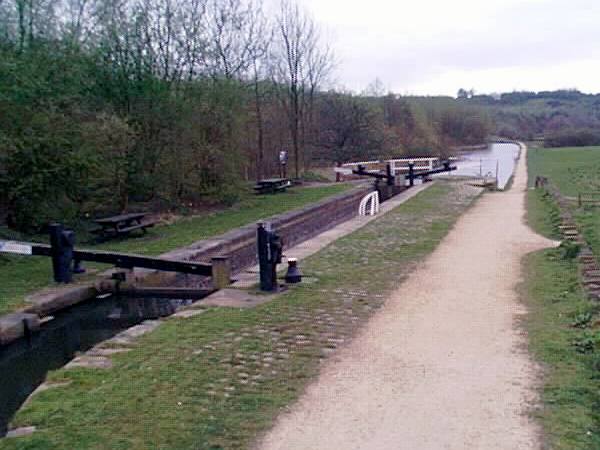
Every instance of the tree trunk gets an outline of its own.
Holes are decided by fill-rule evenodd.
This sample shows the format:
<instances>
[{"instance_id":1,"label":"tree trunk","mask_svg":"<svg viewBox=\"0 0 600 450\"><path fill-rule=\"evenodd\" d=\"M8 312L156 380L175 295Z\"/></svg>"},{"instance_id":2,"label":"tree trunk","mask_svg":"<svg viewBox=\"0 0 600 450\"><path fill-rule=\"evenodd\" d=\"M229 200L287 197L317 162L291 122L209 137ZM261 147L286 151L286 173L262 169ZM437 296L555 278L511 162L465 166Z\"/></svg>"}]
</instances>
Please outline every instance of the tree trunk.
<instances>
[{"instance_id":1,"label":"tree trunk","mask_svg":"<svg viewBox=\"0 0 600 450\"><path fill-rule=\"evenodd\" d=\"M257 181L261 180L263 176L264 154L264 135L263 124L262 109L261 98L259 90L259 84L258 79L255 79L254 87L255 89L255 102L257 122L257 144L256 167L256 177Z\"/></svg>"},{"instance_id":2,"label":"tree trunk","mask_svg":"<svg viewBox=\"0 0 600 450\"><path fill-rule=\"evenodd\" d=\"M300 171L299 170L299 156L300 152L299 145L299 100L298 95L297 86L293 85L291 89L293 107L292 116L292 139L294 155L295 169L295 178L298 179Z\"/></svg>"}]
</instances>

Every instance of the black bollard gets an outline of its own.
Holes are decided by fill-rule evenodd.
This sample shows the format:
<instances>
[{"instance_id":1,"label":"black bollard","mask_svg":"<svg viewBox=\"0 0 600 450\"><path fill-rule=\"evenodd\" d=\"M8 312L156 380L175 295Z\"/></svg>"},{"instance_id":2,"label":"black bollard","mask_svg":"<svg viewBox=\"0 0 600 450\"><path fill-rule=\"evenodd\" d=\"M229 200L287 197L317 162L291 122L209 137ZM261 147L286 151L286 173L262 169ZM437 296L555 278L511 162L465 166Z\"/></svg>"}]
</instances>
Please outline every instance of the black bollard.
<instances>
[{"instance_id":1,"label":"black bollard","mask_svg":"<svg viewBox=\"0 0 600 450\"><path fill-rule=\"evenodd\" d=\"M389 162L386 166L387 184L389 186L394 186L395 184L395 177L393 173L392 172L391 165Z\"/></svg>"},{"instance_id":2,"label":"black bollard","mask_svg":"<svg viewBox=\"0 0 600 450\"><path fill-rule=\"evenodd\" d=\"M285 278L285 282L292 284L296 283L300 283L302 279L302 275L297 265L297 258L288 258L288 269Z\"/></svg>"},{"instance_id":3,"label":"black bollard","mask_svg":"<svg viewBox=\"0 0 600 450\"><path fill-rule=\"evenodd\" d=\"M58 223L53 223L49 225L50 241L51 248L54 279L57 283L69 283L72 279L72 274L73 248L75 241L75 234L73 230L65 229L63 225Z\"/></svg>"},{"instance_id":4,"label":"black bollard","mask_svg":"<svg viewBox=\"0 0 600 450\"><path fill-rule=\"evenodd\" d=\"M408 172L409 180L409 186L412 187L414 186L414 180L415 176L414 171L414 163L410 163L408 164L409 170L409 174Z\"/></svg>"},{"instance_id":5,"label":"black bollard","mask_svg":"<svg viewBox=\"0 0 600 450\"><path fill-rule=\"evenodd\" d=\"M260 288L264 291L275 291L278 289L277 276L277 264L281 262L282 251L283 245L280 237L271 231L270 224L259 223L257 230L257 246L260 271Z\"/></svg>"}]
</instances>

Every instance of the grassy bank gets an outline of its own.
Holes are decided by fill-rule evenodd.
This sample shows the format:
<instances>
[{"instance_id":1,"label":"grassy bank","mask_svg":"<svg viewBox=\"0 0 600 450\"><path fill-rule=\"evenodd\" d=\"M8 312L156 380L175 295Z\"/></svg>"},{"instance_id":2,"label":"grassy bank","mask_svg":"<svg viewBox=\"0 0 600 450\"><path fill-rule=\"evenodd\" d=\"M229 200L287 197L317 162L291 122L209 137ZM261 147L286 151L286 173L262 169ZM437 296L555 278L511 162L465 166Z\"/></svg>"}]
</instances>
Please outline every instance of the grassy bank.
<instances>
[{"instance_id":1,"label":"grassy bank","mask_svg":"<svg viewBox=\"0 0 600 450\"><path fill-rule=\"evenodd\" d=\"M532 353L546 370L541 393L543 406L539 413L548 449L567 450L600 448L600 346L600 335L598 331L598 306L586 299L580 284L576 259L569 259L562 248L539 252L531 255L525 260L526 276L523 288L529 311L526 324ZM575 167L593 167L589 160L581 165L576 153L571 153L572 149L558 150L543 150L529 152L530 174L545 174L567 192L576 193L578 180L574 180L565 174ZM559 220L557 208L551 198L537 191L529 191L528 196L528 219L531 226L537 231L549 237L557 238ZM600 153L583 149L582 153L588 158L600 158Z\"/></svg>"},{"instance_id":2,"label":"grassy bank","mask_svg":"<svg viewBox=\"0 0 600 450\"><path fill-rule=\"evenodd\" d=\"M114 368L106 370L58 370L48 377L55 381L69 381L71 385L42 392L17 415L15 425L36 425L39 430L30 437L0 440L0 449L126 449L247 449L260 433L266 430L280 411L298 397L325 358L352 335L383 303L386 294L411 272L416 263L432 251L475 197L473 189L439 183L361 229L335 242L304 261L301 269L317 281L297 286L271 302L249 310L214 308L189 319L169 319L154 332L141 338L130 351L113 356Z\"/></svg>"},{"instance_id":3,"label":"grassy bank","mask_svg":"<svg viewBox=\"0 0 600 450\"><path fill-rule=\"evenodd\" d=\"M576 201L577 196L579 192L600 191L600 147L585 147L579 148L534 149L528 152L530 180L534 179L536 175L547 176L558 188L562 194L572 199L572 206L574 219L580 227L583 234L596 256L600 258L600 207L594 206L586 206L579 208Z\"/></svg>"},{"instance_id":4,"label":"grassy bank","mask_svg":"<svg viewBox=\"0 0 600 450\"><path fill-rule=\"evenodd\" d=\"M234 207L215 213L187 218L183 218L169 225L157 226L149 230L147 235L112 241L92 247L100 249L151 255L157 255L194 242L224 233L230 230L270 216L278 214L313 203L352 188L350 184L337 184L329 186L293 189L274 196L255 196L250 194ZM24 295L53 284L50 258L38 257L11 257L2 255L0 259L0 315L14 310L24 305ZM89 265L93 268L102 268L98 265Z\"/></svg>"},{"instance_id":5,"label":"grassy bank","mask_svg":"<svg viewBox=\"0 0 600 450\"><path fill-rule=\"evenodd\" d=\"M576 196L579 191L600 191L600 147L579 147L577 148L533 148L528 151L529 171L532 176L530 180L531 184L537 174L549 177L558 187L563 195L570 196Z\"/></svg>"}]
</instances>

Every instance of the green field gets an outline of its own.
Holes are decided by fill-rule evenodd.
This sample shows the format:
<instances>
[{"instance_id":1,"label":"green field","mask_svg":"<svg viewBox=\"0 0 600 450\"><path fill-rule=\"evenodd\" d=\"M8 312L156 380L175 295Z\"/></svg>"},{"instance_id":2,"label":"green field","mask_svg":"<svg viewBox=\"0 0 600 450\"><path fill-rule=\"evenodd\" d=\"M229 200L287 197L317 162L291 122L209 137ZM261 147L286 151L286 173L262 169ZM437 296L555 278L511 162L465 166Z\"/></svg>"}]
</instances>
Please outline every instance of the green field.
<instances>
[{"instance_id":1,"label":"green field","mask_svg":"<svg viewBox=\"0 0 600 450\"><path fill-rule=\"evenodd\" d=\"M171 318L155 331L139 339L130 351L112 356L114 368L102 370L83 369L59 370L49 375L49 380L71 382L68 386L51 389L38 394L16 417L15 425L35 425L39 429L30 437L0 440L0 449L214 449L249 449L257 435L269 428L280 411L297 398L319 369L321 361L343 342L351 338L365 321L382 305L387 293L412 271L416 264L434 249L460 215L474 201L475 193L452 184L438 183L392 211L353 233L336 241L302 262L302 271L314 279L296 286L272 301L252 309L211 308L201 315L186 319Z\"/></svg>"},{"instance_id":2,"label":"green field","mask_svg":"<svg viewBox=\"0 0 600 450\"><path fill-rule=\"evenodd\" d=\"M99 249L135 253L147 255L157 255L181 247L189 245L197 241L221 234L233 229L259 220L313 203L352 188L351 184L336 184L331 186L298 188L276 195L255 196L250 194L234 207L214 213L181 219L172 224L151 228L145 236L112 241L93 247ZM14 310L24 305L24 297L29 293L53 284L50 258L40 257L18 257L0 256L0 315ZM102 269L101 265L89 265L94 269ZM92 247L87 243L85 247Z\"/></svg>"},{"instance_id":3,"label":"green field","mask_svg":"<svg viewBox=\"0 0 600 450\"><path fill-rule=\"evenodd\" d=\"M545 176L555 183L564 195L575 197L581 191L600 191L600 147L581 147L579 148L532 148L528 151L529 171L531 184L537 175Z\"/></svg>"},{"instance_id":4,"label":"green field","mask_svg":"<svg viewBox=\"0 0 600 450\"><path fill-rule=\"evenodd\" d=\"M526 274L523 290L530 313L526 323L532 352L543 365L545 375L541 394L543 406L538 412L544 431L547 448L560 450L593 449L600 448L600 343L600 334L597 327L599 317L599 306L586 298L580 284L577 261L567 257L562 248L539 252L529 256L525 262ZM530 176L541 175L549 177L565 195L575 196L579 190L594 188L600 168L600 148L569 149L534 149L528 152L529 170ZM528 221L535 230L549 237L558 238L559 213L551 197L538 191L530 191L528 195ZM577 222L584 225L589 219L598 220L600 208L576 211ZM576 210L576 201L572 206Z\"/></svg>"},{"instance_id":5,"label":"green field","mask_svg":"<svg viewBox=\"0 0 600 450\"><path fill-rule=\"evenodd\" d=\"M595 254L600 257L600 207L592 207L588 206L578 209L576 199L579 192L600 191L600 147L585 147L583 148L534 149L528 152L530 180L535 178L536 174L548 177L558 188L562 194L572 199L574 217Z\"/></svg>"}]
</instances>

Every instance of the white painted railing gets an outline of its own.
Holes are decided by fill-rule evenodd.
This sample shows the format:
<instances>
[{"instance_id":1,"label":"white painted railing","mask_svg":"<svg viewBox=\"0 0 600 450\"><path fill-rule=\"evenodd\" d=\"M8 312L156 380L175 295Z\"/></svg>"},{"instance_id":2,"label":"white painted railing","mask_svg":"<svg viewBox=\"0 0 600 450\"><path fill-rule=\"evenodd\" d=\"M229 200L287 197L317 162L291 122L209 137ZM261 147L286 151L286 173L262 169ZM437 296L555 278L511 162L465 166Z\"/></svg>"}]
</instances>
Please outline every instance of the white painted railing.
<instances>
[{"instance_id":1,"label":"white painted railing","mask_svg":"<svg viewBox=\"0 0 600 450\"><path fill-rule=\"evenodd\" d=\"M379 212L379 208L380 204L379 195L378 191L373 191L362 199L359 205L359 216L375 215Z\"/></svg>"}]
</instances>

